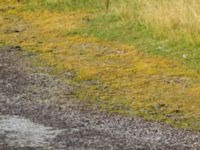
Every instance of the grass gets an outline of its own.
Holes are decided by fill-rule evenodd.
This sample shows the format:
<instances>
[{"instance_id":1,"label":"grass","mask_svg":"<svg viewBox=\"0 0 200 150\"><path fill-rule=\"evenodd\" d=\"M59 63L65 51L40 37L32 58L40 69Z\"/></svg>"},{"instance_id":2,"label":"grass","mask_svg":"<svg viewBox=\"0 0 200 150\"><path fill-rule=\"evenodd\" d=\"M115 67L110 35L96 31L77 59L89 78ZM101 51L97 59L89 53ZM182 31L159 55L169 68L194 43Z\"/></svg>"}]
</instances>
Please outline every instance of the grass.
<instances>
[{"instance_id":1,"label":"grass","mask_svg":"<svg viewBox=\"0 0 200 150\"><path fill-rule=\"evenodd\" d=\"M198 46L195 42L182 38L177 34L172 39L165 35L158 34L155 28L141 18L142 12L139 16L139 13L145 5L140 1L120 1L113 2L109 13L101 12L96 12L102 7L92 7L93 3L84 3L84 1L72 7L73 1L66 0L65 5L61 5L63 1L30 1L22 3L17 3L12 0L9 5L17 5L16 9L10 9L0 14L5 18L11 18L4 20L4 24L0 24L1 32L0 37L1 41L7 45L20 45L26 50L38 54L28 60L37 67L52 68L50 73L67 79L77 87L75 93L81 100L85 101L93 107L97 107L100 109L122 114L142 116L147 119L161 121L175 125L179 127L199 129L200 100L200 76L198 70ZM14 28L25 28L23 32L7 34L3 31ZM129 3L128 7L135 9L127 9L125 13L123 8ZM7 6L7 2L1 1L1 6ZM165 4L164 0L159 0L157 4ZM49 6L56 4L55 10ZM90 8L89 11L84 11L84 8ZM103 3L98 2L103 8ZM153 0L151 5L155 4ZM13 15L15 19L12 19Z\"/></svg>"},{"instance_id":2,"label":"grass","mask_svg":"<svg viewBox=\"0 0 200 150\"><path fill-rule=\"evenodd\" d=\"M117 41L123 43L127 43L133 45L138 49L150 55L159 55L180 61L184 64L193 69L200 70L200 62L199 56L200 52L199 41L199 28L198 23L200 20L199 6L199 2L194 0L189 2L181 0L182 1L167 1L163 0L157 1L152 1L147 0L141 1L133 0L135 1L128 1L118 2L113 2L110 12L108 14L102 13L96 14L95 19L87 20L86 22L86 26L80 30L71 32L66 34L76 35L74 34L83 35L87 35L99 38L99 39Z\"/></svg>"},{"instance_id":3,"label":"grass","mask_svg":"<svg viewBox=\"0 0 200 150\"><path fill-rule=\"evenodd\" d=\"M65 11L82 10L92 11L96 11L102 8L104 4L103 3L99 1L89 0L34 0L36 1L30 0L24 0L25 5L26 3L26 8L30 9L28 10L46 9L50 10L50 11L54 10L59 11Z\"/></svg>"},{"instance_id":4,"label":"grass","mask_svg":"<svg viewBox=\"0 0 200 150\"><path fill-rule=\"evenodd\" d=\"M76 34L81 35L88 35L96 37L100 39L117 41L134 45L138 49L143 51L148 54L159 55L173 59L177 59L192 68L200 70L199 52L200 52L199 44L200 30L199 26L200 16L200 5L198 0L187 1L183 0L168 1L164 0L142 0L144 1L136 0L131 0L121 1L117 0L112 2L109 13L105 13L104 8L104 1L97 1L93 0L89 1L80 0L80 1L62 0L58 1L46 0L42 0L40 5L37 4L38 7L45 8L52 10L86 10L93 13L92 18L85 19L86 27L80 30L67 33L72 35ZM30 6L37 8L33 3L34 1L30 0Z\"/></svg>"},{"instance_id":5,"label":"grass","mask_svg":"<svg viewBox=\"0 0 200 150\"><path fill-rule=\"evenodd\" d=\"M140 24L122 23L120 19L115 16L111 15L110 16L106 15L107 16L102 16L93 20L89 22L87 22L87 26L86 27L79 30L74 31L66 33L68 35L87 35L91 36L96 37L99 39L110 41L117 41L121 43L126 43L134 46L135 48L144 52L148 55L158 55L179 61L191 68L195 69L199 71L200 69L200 63L199 59L200 49L198 45L197 44L187 43L182 39L172 40L174 39L169 38L155 37L153 31L142 24Z\"/></svg>"},{"instance_id":6,"label":"grass","mask_svg":"<svg viewBox=\"0 0 200 150\"><path fill-rule=\"evenodd\" d=\"M109 13L105 13L105 2L92 0L88 1L82 0L77 1L71 0L46 0L38 1L29 0L29 2L25 1L29 10L35 10L39 9L53 11L73 11L77 10L79 11L90 12L90 17L85 19L85 27L77 30L72 31L65 33L68 35L87 35L95 37L99 39L117 41L134 45L139 50L151 55L159 55L180 61L189 67L200 71L200 62L199 56L200 52L199 41L200 27L199 29L200 13L200 5L198 0L193 0L189 1L181 0L170 1L162 0L129 0L123 1L117 0L112 2Z\"/></svg>"}]
</instances>

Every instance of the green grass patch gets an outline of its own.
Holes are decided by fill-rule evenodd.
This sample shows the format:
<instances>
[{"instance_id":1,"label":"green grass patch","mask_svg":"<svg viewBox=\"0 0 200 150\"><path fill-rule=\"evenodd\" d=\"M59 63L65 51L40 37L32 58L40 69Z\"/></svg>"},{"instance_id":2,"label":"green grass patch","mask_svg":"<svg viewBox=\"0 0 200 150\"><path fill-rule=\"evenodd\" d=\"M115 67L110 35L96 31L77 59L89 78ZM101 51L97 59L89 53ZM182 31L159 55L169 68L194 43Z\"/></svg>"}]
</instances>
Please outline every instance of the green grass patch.
<instances>
[{"instance_id":1,"label":"green grass patch","mask_svg":"<svg viewBox=\"0 0 200 150\"><path fill-rule=\"evenodd\" d=\"M161 56L180 61L189 67L200 71L200 47L199 40L200 32L196 22L199 21L194 17L200 15L197 8L199 2L195 0L193 3L182 1L177 1L169 2L165 0L155 1L143 0L145 1L134 0L118 1L120 0L112 1L111 4L109 13L105 13L105 1L89 0L26 0L24 2L29 10L46 9L53 11L69 11L80 10L92 12L90 18L85 18L85 27L80 29L68 32L66 35L86 35L98 38L98 39L110 41L117 41L121 43L127 43L132 45L149 55L161 55ZM169 15L174 12L176 19ZM181 12L177 12L179 8ZM149 15L155 15L153 17Z\"/></svg>"},{"instance_id":2,"label":"green grass patch","mask_svg":"<svg viewBox=\"0 0 200 150\"><path fill-rule=\"evenodd\" d=\"M81 10L94 11L98 11L98 10L103 8L105 4L100 1L88 0L27 0L23 2L26 4L26 9L33 10L43 9L47 9L51 11L68 11Z\"/></svg>"},{"instance_id":3,"label":"green grass patch","mask_svg":"<svg viewBox=\"0 0 200 150\"><path fill-rule=\"evenodd\" d=\"M111 13L111 14L98 15L95 19L85 21L85 26L84 28L72 31L66 33L66 35L79 35L86 36L84 35L95 37L102 40L113 41L121 43L126 43L134 46L136 49L146 53L148 55L154 55L166 57L166 58L180 61L184 64L191 68L196 69L200 72L200 48L198 44L187 43L184 38L172 39L164 37L156 36L154 33L152 28L138 22L134 23L135 22L123 22L120 17L115 15Z\"/></svg>"}]
</instances>

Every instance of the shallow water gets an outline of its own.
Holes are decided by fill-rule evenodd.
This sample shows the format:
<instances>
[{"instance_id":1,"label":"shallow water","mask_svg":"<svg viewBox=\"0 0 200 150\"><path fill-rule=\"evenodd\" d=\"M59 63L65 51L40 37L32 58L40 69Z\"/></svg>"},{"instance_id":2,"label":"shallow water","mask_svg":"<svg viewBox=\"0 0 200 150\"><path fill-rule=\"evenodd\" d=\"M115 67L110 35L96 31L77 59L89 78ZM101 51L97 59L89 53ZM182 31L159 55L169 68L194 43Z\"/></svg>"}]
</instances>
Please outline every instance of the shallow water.
<instances>
[{"instance_id":1,"label":"shallow water","mask_svg":"<svg viewBox=\"0 0 200 150\"><path fill-rule=\"evenodd\" d=\"M63 131L61 130L57 130L50 127L47 127L41 124L38 124L33 122L28 119L17 116L0 116L0 137L3 137L3 142L10 146L15 147L49 147L50 142L58 135Z\"/></svg>"}]
</instances>

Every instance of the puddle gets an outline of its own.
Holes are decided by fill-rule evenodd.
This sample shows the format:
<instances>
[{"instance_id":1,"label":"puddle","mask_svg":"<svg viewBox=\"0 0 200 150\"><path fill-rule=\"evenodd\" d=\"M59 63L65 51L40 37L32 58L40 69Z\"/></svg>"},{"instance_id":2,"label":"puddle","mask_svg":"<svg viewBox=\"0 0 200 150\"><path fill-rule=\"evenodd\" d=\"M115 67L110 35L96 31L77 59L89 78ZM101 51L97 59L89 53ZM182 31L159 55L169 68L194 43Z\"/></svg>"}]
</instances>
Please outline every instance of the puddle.
<instances>
[{"instance_id":1,"label":"puddle","mask_svg":"<svg viewBox=\"0 0 200 150\"><path fill-rule=\"evenodd\" d=\"M53 139L54 138L62 132L64 130L56 130L50 127L47 127L41 124L37 124L25 118L24 118L17 116L0 116L0 139L4 139L1 141L7 144L12 147L47 147Z\"/></svg>"}]
</instances>

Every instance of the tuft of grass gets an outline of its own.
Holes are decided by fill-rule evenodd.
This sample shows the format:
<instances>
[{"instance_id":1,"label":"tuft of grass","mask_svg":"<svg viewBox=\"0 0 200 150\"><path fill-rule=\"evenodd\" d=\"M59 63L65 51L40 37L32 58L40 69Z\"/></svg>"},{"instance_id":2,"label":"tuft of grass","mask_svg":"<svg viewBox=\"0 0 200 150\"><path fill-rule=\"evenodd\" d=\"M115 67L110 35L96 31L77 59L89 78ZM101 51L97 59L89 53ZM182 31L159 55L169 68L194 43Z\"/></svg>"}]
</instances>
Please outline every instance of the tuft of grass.
<instances>
[{"instance_id":1,"label":"tuft of grass","mask_svg":"<svg viewBox=\"0 0 200 150\"><path fill-rule=\"evenodd\" d=\"M171 1L167 0L127 0L125 1L115 1L111 10L111 14L112 13L120 17L123 22L132 22L143 24L148 27L152 28L155 36L165 37L170 38L177 40L177 38L182 38L188 43L199 43L200 38L199 37L199 33L200 29L199 25L200 19L200 2L197 0L192 0L188 1L182 0L175 0Z\"/></svg>"}]
</instances>

